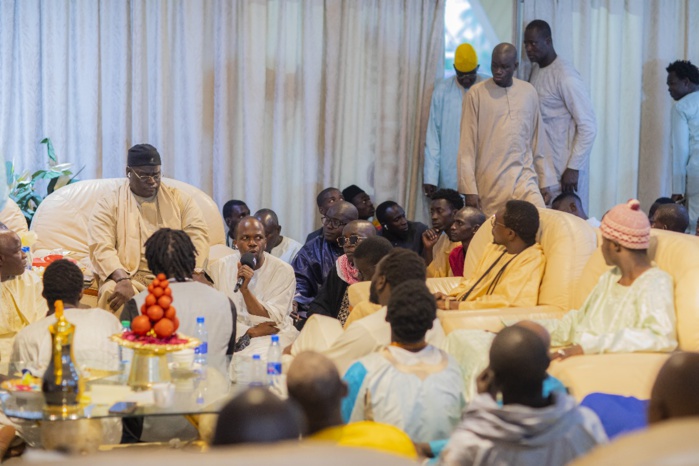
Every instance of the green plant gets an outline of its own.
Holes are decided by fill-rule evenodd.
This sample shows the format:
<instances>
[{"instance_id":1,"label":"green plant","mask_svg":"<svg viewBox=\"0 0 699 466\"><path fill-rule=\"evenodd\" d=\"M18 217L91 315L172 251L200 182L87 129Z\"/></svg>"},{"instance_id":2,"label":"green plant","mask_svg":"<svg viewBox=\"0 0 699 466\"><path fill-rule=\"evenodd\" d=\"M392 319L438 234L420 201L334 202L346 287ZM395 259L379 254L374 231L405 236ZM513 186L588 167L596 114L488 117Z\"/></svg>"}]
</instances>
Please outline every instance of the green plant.
<instances>
[{"instance_id":1,"label":"green plant","mask_svg":"<svg viewBox=\"0 0 699 466\"><path fill-rule=\"evenodd\" d=\"M71 170L72 164L68 163L59 164L50 138L45 138L40 142L46 145L48 161L48 168L33 172L27 171L18 175L15 170L14 162L6 162L6 168L9 187L9 197L17 204L24 215L29 225L38 207L45 197L60 188L73 182L84 167L74 175ZM37 183L41 180L47 180L45 195L37 192Z\"/></svg>"}]
</instances>

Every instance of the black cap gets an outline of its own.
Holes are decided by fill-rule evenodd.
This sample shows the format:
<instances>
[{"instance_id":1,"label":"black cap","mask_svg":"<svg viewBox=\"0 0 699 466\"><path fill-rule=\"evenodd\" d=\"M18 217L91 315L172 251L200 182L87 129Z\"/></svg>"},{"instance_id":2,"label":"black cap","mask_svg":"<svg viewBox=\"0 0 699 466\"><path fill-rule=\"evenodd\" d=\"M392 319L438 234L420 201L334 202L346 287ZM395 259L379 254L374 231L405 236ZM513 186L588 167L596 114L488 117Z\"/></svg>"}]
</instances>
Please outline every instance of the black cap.
<instances>
[{"instance_id":1,"label":"black cap","mask_svg":"<svg viewBox=\"0 0 699 466\"><path fill-rule=\"evenodd\" d=\"M157 166L161 165L161 158L156 148L149 144L139 144L130 148L128 152L127 163L127 167L148 166Z\"/></svg>"}]
</instances>

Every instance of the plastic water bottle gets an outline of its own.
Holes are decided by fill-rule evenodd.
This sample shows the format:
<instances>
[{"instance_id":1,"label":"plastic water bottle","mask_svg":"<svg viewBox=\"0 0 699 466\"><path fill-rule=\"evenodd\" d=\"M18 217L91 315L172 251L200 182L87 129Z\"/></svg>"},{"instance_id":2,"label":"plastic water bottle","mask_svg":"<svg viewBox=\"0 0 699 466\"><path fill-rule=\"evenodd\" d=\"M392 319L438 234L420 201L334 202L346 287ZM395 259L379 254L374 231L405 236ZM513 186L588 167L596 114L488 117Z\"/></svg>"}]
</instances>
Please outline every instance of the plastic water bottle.
<instances>
[{"instance_id":1,"label":"plastic water bottle","mask_svg":"<svg viewBox=\"0 0 699 466\"><path fill-rule=\"evenodd\" d=\"M32 270L32 265L33 259L31 251L31 247L27 246L22 246L24 247L21 247L22 252L26 255L26 264L25 268L28 270Z\"/></svg>"},{"instance_id":2,"label":"plastic water bottle","mask_svg":"<svg viewBox=\"0 0 699 466\"><path fill-rule=\"evenodd\" d=\"M274 386L279 383L279 379L282 373L282 366L281 359L282 353L279 341L279 335L271 335L271 342L267 356L267 380L269 385Z\"/></svg>"},{"instance_id":3,"label":"plastic water bottle","mask_svg":"<svg viewBox=\"0 0 699 466\"><path fill-rule=\"evenodd\" d=\"M130 367L131 362L133 358L133 350L119 345L119 352L120 368L124 374L128 377L128 370ZM131 323L127 320L121 321L122 327L122 334L130 331L130 327Z\"/></svg>"},{"instance_id":4,"label":"plastic water bottle","mask_svg":"<svg viewBox=\"0 0 699 466\"><path fill-rule=\"evenodd\" d=\"M196 321L197 325L196 332L196 338L200 340L200 345L195 348L195 353L194 362L199 365L203 368L207 365L208 347L208 333L205 326L205 321L204 317L197 317Z\"/></svg>"},{"instance_id":5,"label":"plastic water bottle","mask_svg":"<svg viewBox=\"0 0 699 466\"><path fill-rule=\"evenodd\" d=\"M249 382L249 386L265 386L265 370L264 363L261 358L260 354L253 354L252 359L251 370Z\"/></svg>"}]
</instances>

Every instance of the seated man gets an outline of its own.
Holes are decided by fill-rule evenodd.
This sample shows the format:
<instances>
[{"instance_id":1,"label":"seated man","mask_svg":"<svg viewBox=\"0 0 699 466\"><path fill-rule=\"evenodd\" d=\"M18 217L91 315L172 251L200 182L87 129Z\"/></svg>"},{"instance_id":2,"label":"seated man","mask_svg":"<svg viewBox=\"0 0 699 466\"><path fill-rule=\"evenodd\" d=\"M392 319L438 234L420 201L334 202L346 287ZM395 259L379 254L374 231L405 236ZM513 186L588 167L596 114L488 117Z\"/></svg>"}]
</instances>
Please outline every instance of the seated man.
<instances>
[{"instance_id":1,"label":"seated man","mask_svg":"<svg viewBox=\"0 0 699 466\"><path fill-rule=\"evenodd\" d=\"M125 302L132 298L135 294L144 290L155 276L148 268L144 253L144 242L160 228L183 229L191 239L198 254L193 278L204 282L203 268L208 258L209 247L208 238L208 229L200 209L194 200L184 192L161 183L161 161L159 152L150 144L140 144L129 149L126 171L128 180L111 193L97 200L88 224L88 244L92 264L101 281L98 299L98 307L118 313Z\"/></svg>"},{"instance_id":2,"label":"seated man","mask_svg":"<svg viewBox=\"0 0 699 466\"><path fill-rule=\"evenodd\" d=\"M266 251L273 256L278 258L285 262L290 264L296 256L298 252L302 247L300 243L286 236L281 235L282 228L275 212L270 209L260 209L254 215L264 226L267 244Z\"/></svg>"},{"instance_id":3,"label":"seated man","mask_svg":"<svg viewBox=\"0 0 699 466\"><path fill-rule=\"evenodd\" d=\"M652 219L650 219L652 228L662 229L681 233L685 233L689 225L689 216L687 210L683 205L673 203L661 205L656 210Z\"/></svg>"},{"instance_id":4,"label":"seated man","mask_svg":"<svg viewBox=\"0 0 699 466\"><path fill-rule=\"evenodd\" d=\"M323 234L306 243L297 255L292 264L296 278L296 292L294 299L298 316L301 321L299 329L307 317L308 307L316 296L320 287L330 272L336 261L343 253L343 249L337 244L337 240L342 234L344 227L353 220L357 220L357 209L350 203L343 201L333 202L323 218Z\"/></svg>"},{"instance_id":5,"label":"seated man","mask_svg":"<svg viewBox=\"0 0 699 466\"><path fill-rule=\"evenodd\" d=\"M337 366L340 373L344 374L352 363L363 356L374 352L391 343L391 329L386 319L386 308L393 289L402 283L411 280L426 281L426 274L424 260L414 252L401 248L394 248L379 262L371 281L370 301L383 307L364 318L356 320L343 331L336 319L318 315L309 318L308 327L303 330L290 350L292 356L309 349L320 352L331 359ZM439 348L443 345L445 335L438 317L433 323L433 327L427 332L426 339L428 343Z\"/></svg>"},{"instance_id":6,"label":"seated man","mask_svg":"<svg viewBox=\"0 0 699 466\"><path fill-rule=\"evenodd\" d=\"M490 351L490 361L487 375L481 380L483 392L476 396L465 411L462 421L453 434L440 458L440 465L488 465L492 464L543 465L564 465L607 440L603 428L595 414L585 408L579 407L572 396L559 392L554 392L545 397L542 390L550 361L547 347L539 336L527 328L515 326L503 329L494 339Z\"/></svg>"},{"instance_id":7,"label":"seated man","mask_svg":"<svg viewBox=\"0 0 699 466\"><path fill-rule=\"evenodd\" d=\"M649 210L648 215L649 221L652 223L656 211L661 205L672 204L676 203L671 198L667 197L659 197L654 201Z\"/></svg>"},{"instance_id":8,"label":"seated man","mask_svg":"<svg viewBox=\"0 0 699 466\"><path fill-rule=\"evenodd\" d=\"M363 220L369 220L375 215L375 209L369 195L362 189L355 185L350 185L341 192L344 200L353 204L358 209L358 219Z\"/></svg>"},{"instance_id":9,"label":"seated man","mask_svg":"<svg viewBox=\"0 0 699 466\"><path fill-rule=\"evenodd\" d=\"M305 420L299 407L293 401L283 400L265 388L256 387L248 389L237 395L221 409L217 422L212 446L222 446L255 443L272 443L287 440L297 440L305 431Z\"/></svg>"},{"instance_id":10,"label":"seated man","mask_svg":"<svg viewBox=\"0 0 699 466\"><path fill-rule=\"evenodd\" d=\"M236 306L224 294L207 285L192 280L197 252L189 236L184 231L165 228L155 232L145 243L145 254L149 270L156 274L165 274L169 282L169 286L172 291L172 302L176 309L180 325L178 332L192 336L196 335L197 325L195 320L199 317L204 317L208 336L208 365L218 370L223 374L227 374L226 355L232 355L236 337ZM150 292L146 289L128 301L122 314L123 320L132 320L140 314L140 310Z\"/></svg>"},{"instance_id":11,"label":"seated man","mask_svg":"<svg viewBox=\"0 0 699 466\"><path fill-rule=\"evenodd\" d=\"M699 398L697 394L699 390L699 353L681 352L671 355L659 372L652 389L650 403L648 409L648 420L651 425L667 420L688 417L699 417Z\"/></svg>"},{"instance_id":12,"label":"seated man","mask_svg":"<svg viewBox=\"0 0 699 466\"><path fill-rule=\"evenodd\" d=\"M485 222L485 215L479 210L473 207L467 206L457 212L448 233L452 242L460 242L461 244L453 249L449 255L449 262L451 270L451 275L456 277L463 276L465 259L469 245L475 234L478 230Z\"/></svg>"},{"instance_id":13,"label":"seated man","mask_svg":"<svg viewBox=\"0 0 699 466\"><path fill-rule=\"evenodd\" d=\"M404 209L394 201L385 201L378 206L376 210L376 219L381 223L381 235L392 243L393 247L399 247L411 250L419 254L423 251L422 235L429 228L421 222L413 222L406 219Z\"/></svg>"},{"instance_id":14,"label":"seated man","mask_svg":"<svg viewBox=\"0 0 699 466\"><path fill-rule=\"evenodd\" d=\"M452 250L457 247L458 243L451 240L448 233L454 220L454 214L465 206L463 200L457 191L449 189L441 189L430 195L430 212L432 228L427 230L422 234L423 248L422 254L427 265L427 277L445 277L452 276L449 261L449 256Z\"/></svg>"},{"instance_id":15,"label":"seated man","mask_svg":"<svg viewBox=\"0 0 699 466\"><path fill-rule=\"evenodd\" d=\"M10 359L15 334L28 325L44 317L48 308L46 301L42 296L42 284L41 279L34 271L26 269L26 256L22 249L21 240L17 234L10 230L0 230L0 311L0 360L6 361Z\"/></svg>"},{"instance_id":16,"label":"seated man","mask_svg":"<svg viewBox=\"0 0 699 466\"><path fill-rule=\"evenodd\" d=\"M461 283L446 296L442 293L437 293L438 307L446 310L453 309L481 309L517 306L534 306L538 303L539 288L545 268L545 259L542 248L536 241L536 235L539 228L539 216L537 208L527 201L509 200L491 219L493 238L493 243L487 246L476 268L470 277L463 279Z\"/></svg>"},{"instance_id":17,"label":"seated man","mask_svg":"<svg viewBox=\"0 0 699 466\"><path fill-rule=\"evenodd\" d=\"M582 206L582 202L579 196L573 192L566 192L557 196L552 203L551 209L572 214L586 221L591 227L598 228L600 225L600 221L593 217L589 219Z\"/></svg>"},{"instance_id":18,"label":"seated man","mask_svg":"<svg viewBox=\"0 0 699 466\"><path fill-rule=\"evenodd\" d=\"M228 230L226 241L226 245L235 249L235 229L240 220L250 215L250 210L243 200L230 200L225 203L222 209L223 218Z\"/></svg>"},{"instance_id":19,"label":"seated man","mask_svg":"<svg viewBox=\"0 0 699 466\"><path fill-rule=\"evenodd\" d=\"M465 404L463 397L463 379L457 362L443 351L427 343L424 335L431 328L436 317L436 303L423 280L408 280L393 289L388 303L386 317L391 329L391 343L378 351L359 359L345 372L344 379L349 385L349 394L343 401L342 410L343 418L348 421L372 420L392 425L406 432L414 442L427 442L448 437L459 421Z\"/></svg>"},{"instance_id":20,"label":"seated man","mask_svg":"<svg viewBox=\"0 0 699 466\"><path fill-rule=\"evenodd\" d=\"M260 221L253 217L246 217L237 225L236 242L240 255L227 256L216 262L210 271L216 287L233 301L238 312L237 319L239 334L243 335L243 340L237 343L236 350L229 369L231 380L241 383L248 380L249 373L248 364L254 354L260 354L262 359L266 360L267 351L271 341L271 334L279 332L281 347L292 344L298 333L293 325L290 317L295 286L293 269L288 264L265 252L266 244L264 229ZM241 256L247 253L254 255L256 264L253 268L240 262ZM243 284L236 289L241 278Z\"/></svg>"},{"instance_id":21,"label":"seated man","mask_svg":"<svg viewBox=\"0 0 699 466\"><path fill-rule=\"evenodd\" d=\"M11 362L30 361L44 369L49 365L52 354L52 344L49 326L55 323L55 302L60 299L63 303L65 317L75 328L72 350L76 363L80 366L109 370L117 370L120 364L118 345L109 338L122 330L119 320L111 313L100 308L86 309L80 308L80 301L82 297L84 276L79 267L68 260L63 259L51 263L45 270L43 277L43 295L48 305L48 311L45 317L29 325L18 332L14 342Z\"/></svg>"},{"instance_id":22,"label":"seated man","mask_svg":"<svg viewBox=\"0 0 699 466\"><path fill-rule=\"evenodd\" d=\"M632 200L625 204L617 205L604 215L600 229L603 238L601 251L607 264L614 267L602 275L597 284L579 310L570 311L560 320L540 322L550 330L553 346L566 346L558 351L557 356L564 358L581 354L648 351L665 352L673 351L677 346L676 324L673 281L670 275L652 265L647 253L650 241L650 225L637 200Z\"/></svg>"},{"instance_id":23,"label":"seated man","mask_svg":"<svg viewBox=\"0 0 699 466\"><path fill-rule=\"evenodd\" d=\"M308 311L309 316L313 314L319 314L334 317L344 324L350 312L349 301L347 294L347 288L351 285L363 280L361 270L355 262L355 248L365 240L376 236L376 231L373 225L365 220L356 220L347 224L343 230L343 236L339 237L337 242L343 249L345 253L338 258L319 290L317 295L310 305Z\"/></svg>"},{"instance_id":24,"label":"seated man","mask_svg":"<svg viewBox=\"0 0 699 466\"><path fill-rule=\"evenodd\" d=\"M321 219L326 216L327 210L336 203L344 200L343 196L339 189L333 187L329 187L321 191L317 196L316 200L318 209L321 216ZM306 238L305 243L308 243L315 238L322 236L324 231L323 225L321 228L310 233Z\"/></svg>"},{"instance_id":25,"label":"seated man","mask_svg":"<svg viewBox=\"0 0 699 466\"><path fill-rule=\"evenodd\" d=\"M355 422L346 425L342 418L341 407L342 400L348 393L347 386L342 380L334 364L326 357L316 352L309 351L299 354L289 368L286 380L290 399L295 401L300 405L306 416L308 426L306 439L310 441L319 441L332 442L341 446L373 449L413 459L417 457L415 448L410 438L402 430L390 425L371 421Z\"/></svg>"}]
</instances>

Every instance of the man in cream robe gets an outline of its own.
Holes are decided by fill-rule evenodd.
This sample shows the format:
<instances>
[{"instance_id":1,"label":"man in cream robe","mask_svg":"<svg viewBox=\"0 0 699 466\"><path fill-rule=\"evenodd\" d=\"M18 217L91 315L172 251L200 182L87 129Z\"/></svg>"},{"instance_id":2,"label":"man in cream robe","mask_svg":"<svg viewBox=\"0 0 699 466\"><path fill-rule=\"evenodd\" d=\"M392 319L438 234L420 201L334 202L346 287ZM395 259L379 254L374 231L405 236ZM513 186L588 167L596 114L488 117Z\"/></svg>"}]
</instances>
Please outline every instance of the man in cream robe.
<instances>
[{"instance_id":1,"label":"man in cream robe","mask_svg":"<svg viewBox=\"0 0 699 466\"><path fill-rule=\"evenodd\" d=\"M26 270L26 256L21 250L21 242L18 235L10 230L0 230L0 360L9 361L15 334L28 325L44 317L48 307L42 296L42 285L41 280L37 274L30 270Z\"/></svg>"},{"instance_id":2,"label":"man in cream robe","mask_svg":"<svg viewBox=\"0 0 699 466\"><path fill-rule=\"evenodd\" d=\"M197 251L197 259L194 279L203 280L203 269L208 257L208 229L201 212L195 201L188 195L181 191L161 183L161 157L152 145L142 144L133 147L129 150L126 182L110 194L98 200L90 218L88 229L88 242L92 264L101 281L98 300L99 307L116 312L120 310L125 302L138 292L143 291L153 278L144 257L144 243L157 230L165 227L185 231L192 240Z\"/></svg>"},{"instance_id":3,"label":"man in cream robe","mask_svg":"<svg viewBox=\"0 0 699 466\"><path fill-rule=\"evenodd\" d=\"M535 88L539 97L541 114L546 137L553 157L556 176L560 183L552 188L551 195L553 199L562 192L576 192L581 199L584 210L588 208L589 180L589 162L591 150L596 136L596 120L589 93L579 73L570 62L558 57L552 44L550 27L545 21L535 20L528 24L525 32L524 41L525 50L532 64L532 69L529 81Z\"/></svg>"},{"instance_id":4,"label":"man in cream robe","mask_svg":"<svg viewBox=\"0 0 699 466\"><path fill-rule=\"evenodd\" d=\"M232 381L239 383L249 383L250 363L254 354L258 354L266 361L272 333L278 333L282 348L293 343L298 334L290 317L296 285L294 272L290 265L265 252L266 242L263 224L255 217L246 217L238 223L236 234L236 243L239 253L227 256L213 264L209 271L217 289L229 297L233 302L237 310L237 345L228 371ZM255 255L256 263L254 269L240 263L241 254L250 253ZM258 332L259 328L266 328L270 331L263 335ZM236 290L239 277L243 277L243 284Z\"/></svg>"},{"instance_id":5,"label":"man in cream robe","mask_svg":"<svg viewBox=\"0 0 699 466\"><path fill-rule=\"evenodd\" d=\"M449 258L450 252L460 244L451 240L448 233L454 220L455 215L464 205L463 200L457 191L450 189L441 189L431 194L430 213L432 228L424 232L422 236L423 244L423 256L427 264L427 277L447 277L452 276Z\"/></svg>"},{"instance_id":6,"label":"man in cream robe","mask_svg":"<svg viewBox=\"0 0 699 466\"><path fill-rule=\"evenodd\" d=\"M493 78L473 86L464 98L461 125L461 135L458 158L459 192L465 194L467 205L480 208L487 216L491 215L509 199L526 200L539 207L544 207L550 196L550 187L558 183L546 142L543 136L538 98L535 90L530 84L512 77L518 65L516 48L510 44L501 44L494 48L492 62Z\"/></svg>"}]
</instances>

